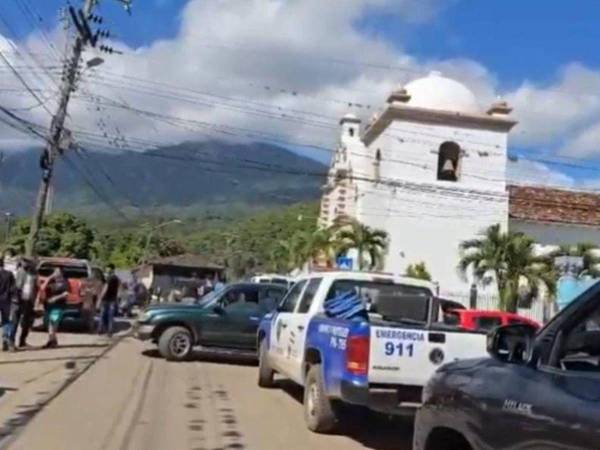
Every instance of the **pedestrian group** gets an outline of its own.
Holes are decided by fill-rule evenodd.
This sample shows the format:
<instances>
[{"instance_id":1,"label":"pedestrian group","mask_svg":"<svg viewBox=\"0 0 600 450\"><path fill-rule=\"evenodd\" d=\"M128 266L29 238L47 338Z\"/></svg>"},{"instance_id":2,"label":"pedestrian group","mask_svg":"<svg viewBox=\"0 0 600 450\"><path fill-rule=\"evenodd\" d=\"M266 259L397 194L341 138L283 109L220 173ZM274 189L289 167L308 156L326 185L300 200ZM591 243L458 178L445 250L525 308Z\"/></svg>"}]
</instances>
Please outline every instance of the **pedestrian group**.
<instances>
[{"instance_id":1,"label":"pedestrian group","mask_svg":"<svg viewBox=\"0 0 600 450\"><path fill-rule=\"evenodd\" d=\"M2 327L2 351L31 348L26 341L34 320L36 311L43 308L44 312L44 322L48 331L48 341L42 348L53 348L58 346L57 331L68 308L69 284L61 268L56 268L41 284L38 278L36 261L28 258L19 258L13 271L6 267L5 258L0 258L0 323ZM115 272L114 265L108 264L105 278L94 274L84 282L81 291L83 307L87 312L91 326L93 326L95 311L100 311L99 333L112 337L114 329L114 319L118 303L118 296L121 283Z\"/></svg>"}]
</instances>

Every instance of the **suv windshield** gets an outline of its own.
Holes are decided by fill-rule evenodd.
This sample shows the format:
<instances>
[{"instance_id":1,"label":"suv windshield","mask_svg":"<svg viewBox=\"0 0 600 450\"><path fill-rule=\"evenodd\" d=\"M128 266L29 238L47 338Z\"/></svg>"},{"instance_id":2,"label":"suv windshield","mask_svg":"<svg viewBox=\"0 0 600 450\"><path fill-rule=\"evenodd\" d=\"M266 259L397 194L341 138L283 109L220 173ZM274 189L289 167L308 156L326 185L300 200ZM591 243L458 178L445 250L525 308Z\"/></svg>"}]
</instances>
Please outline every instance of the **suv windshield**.
<instances>
[{"instance_id":1,"label":"suv windshield","mask_svg":"<svg viewBox=\"0 0 600 450\"><path fill-rule=\"evenodd\" d=\"M358 294L370 313L379 315L388 320L426 322L430 300L432 293L427 288L397 284L390 282L346 280L339 280L334 282L327 295L328 300L352 291Z\"/></svg>"},{"instance_id":2,"label":"suv windshield","mask_svg":"<svg viewBox=\"0 0 600 450\"><path fill-rule=\"evenodd\" d=\"M38 274L43 277L48 277L53 273L56 268L60 268L63 272L64 278L77 279L88 278L88 271L85 266L63 265L59 265L48 263L43 263L38 270Z\"/></svg>"}]
</instances>

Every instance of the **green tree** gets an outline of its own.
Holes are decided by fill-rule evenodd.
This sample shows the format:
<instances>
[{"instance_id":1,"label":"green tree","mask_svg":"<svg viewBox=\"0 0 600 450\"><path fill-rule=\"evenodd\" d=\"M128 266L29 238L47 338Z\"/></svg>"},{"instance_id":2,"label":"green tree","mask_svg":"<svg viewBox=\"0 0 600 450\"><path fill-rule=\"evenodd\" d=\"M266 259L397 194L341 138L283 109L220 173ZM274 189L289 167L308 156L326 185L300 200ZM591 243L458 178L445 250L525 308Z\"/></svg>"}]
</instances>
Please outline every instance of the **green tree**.
<instances>
[{"instance_id":1,"label":"green tree","mask_svg":"<svg viewBox=\"0 0 600 450\"><path fill-rule=\"evenodd\" d=\"M48 216L44 219L35 250L39 256L62 256L80 258L92 258L94 249L95 233L85 220L68 213L57 213ZM29 233L30 221L26 219L20 219L12 228L7 247L18 253L23 253L25 249L25 242Z\"/></svg>"},{"instance_id":2,"label":"green tree","mask_svg":"<svg viewBox=\"0 0 600 450\"><path fill-rule=\"evenodd\" d=\"M336 233L337 247L340 253L354 249L357 251L359 271L366 268L371 269L378 267L382 264L384 252L387 247L387 240L388 236L385 231L371 228L357 221L350 221L339 225ZM365 260L365 255L369 255L369 266Z\"/></svg>"},{"instance_id":3,"label":"green tree","mask_svg":"<svg viewBox=\"0 0 600 450\"><path fill-rule=\"evenodd\" d=\"M123 232L104 233L98 235L93 247L94 259L104 264L111 262L118 267L131 267L140 263L144 257L145 248L147 236L144 232L139 231L129 232L131 231ZM177 240L167 236L157 234L151 237L148 255L150 258L157 257L173 256L185 253L186 249L184 245Z\"/></svg>"},{"instance_id":4,"label":"green tree","mask_svg":"<svg viewBox=\"0 0 600 450\"><path fill-rule=\"evenodd\" d=\"M410 264L406 269L405 276L409 277L429 281L433 280L432 279L431 275L428 270L424 262L420 262L415 264Z\"/></svg>"},{"instance_id":5,"label":"green tree","mask_svg":"<svg viewBox=\"0 0 600 450\"><path fill-rule=\"evenodd\" d=\"M471 269L476 282L486 285L495 281L499 292L500 301L499 306L503 311L516 312L521 288L524 282L526 287L532 295L537 295L539 288L544 286L550 295L554 295L556 287L556 279L551 258L535 255L534 240L520 232L503 232L498 224L488 227L481 239L463 241L460 246L462 254L459 264L459 270L465 277Z\"/></svg>"},{"instance_id":6,"label":"green tree","mask_svg":"<svg viewBox=\"0 0 600 450\"><path fill-rule=\"evenodd\" d=\"M339 243L336 238L335 228L320 228L316 230L309 236L306 250L311 264L318 263L324 261L327 266L331 266L335 260L339 249Z\"/></svg>"},{"instance_id":7,"label":"green tree","mask_svg":"<svg viewBox=\"0 0 600 450\"><path fill-rule=\"evenodd\" d=\"M581 257L583 263L578 272L573 275L580 277L588 276L594 278L600 277L600 271L598 267L600 264L599 248L595 244L587 242L583 242L573 245L565 244L560 246L560 249L552 254L553 257L564 256Z\"/></svg>"},{"instance_id":8,"label":"green tree","mask_svg":"<svg viewBox=\"0 0 600 450\"><path fill-rule=\"evenodd\" d=\"M316 230L316 216L319 206L315 203L304 203L262 212L234 221L216 223L210 227L199 225L186 236L186 241L192 251L200 253L215 262L224 264L230 268L229 279L261 272L286 272L294 268L304 252L306 238ZM298 264L302 264L308 260L305 259Z\"/></svg>"}]
</instances>

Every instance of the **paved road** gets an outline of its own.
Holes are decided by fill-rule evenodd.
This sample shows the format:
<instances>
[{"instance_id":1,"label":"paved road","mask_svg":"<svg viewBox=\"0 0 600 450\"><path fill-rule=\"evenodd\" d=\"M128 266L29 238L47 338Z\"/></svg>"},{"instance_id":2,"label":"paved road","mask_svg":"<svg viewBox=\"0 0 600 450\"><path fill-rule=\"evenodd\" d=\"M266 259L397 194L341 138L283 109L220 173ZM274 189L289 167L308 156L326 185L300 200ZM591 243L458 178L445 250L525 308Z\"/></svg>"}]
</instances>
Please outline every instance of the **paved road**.
<instances>
[{"instance_id":1,"label":"paved road","mask_svg":"<svg viewBox=\"0 0 600 450\"><path fill-rule=\"evenodd\" d=\"M32 348L14 353L0 352L0 449L4 449L9 441L28 423L30 417L36 414L67 385L104 353L110 351L111 341L99 336L79 333L60 333L59 337L60 347L56 349L41 349L47 338L46 333L32 332L28 340Z\"/></svg>"},{"instance_id":2,"label":"paved road","mask_svg":"<svg viewBox=\"0 0 600 450\"><path fill-rule=\"evenodd\" d=\"M160 359L152 349L128 337L108 353L32 420L10 449L21 450L62 450L66 448L136 450L223 450L227 449L280 450L310 449L319 450L372 448L377 449L410 449L410 421L371 416L335 436L316 435L306 430L303 422L300 390L289 383L282 382L280 388L261 391L256 385L256 367L250 363L201 355L188 363L170 363Z\"/></svg>"}]
</instances>

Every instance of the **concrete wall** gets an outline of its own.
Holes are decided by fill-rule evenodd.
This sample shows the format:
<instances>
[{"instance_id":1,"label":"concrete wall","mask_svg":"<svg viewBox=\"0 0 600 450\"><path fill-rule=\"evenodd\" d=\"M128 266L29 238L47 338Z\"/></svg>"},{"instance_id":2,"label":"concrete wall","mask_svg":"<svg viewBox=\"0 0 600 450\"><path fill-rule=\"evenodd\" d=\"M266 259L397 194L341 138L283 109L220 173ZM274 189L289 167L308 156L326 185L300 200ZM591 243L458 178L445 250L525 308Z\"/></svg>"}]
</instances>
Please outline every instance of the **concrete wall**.
<instances>
[{"instance_id":1,"label":"concrete wall","mask_svg":"<svg viewBox=\"0 0 600 450\"><path fill-rule=\"evenodd\" d=\"M596 228L588 226L555 224L548 223L530 222L510 219L509 224L509 228L513 231L520 231L532 237L536 242L542 246L556 246L562 244L575 244L581 242L589 242L594 243L600 246L600 228Z\"/></svg>"}]
</instances>

